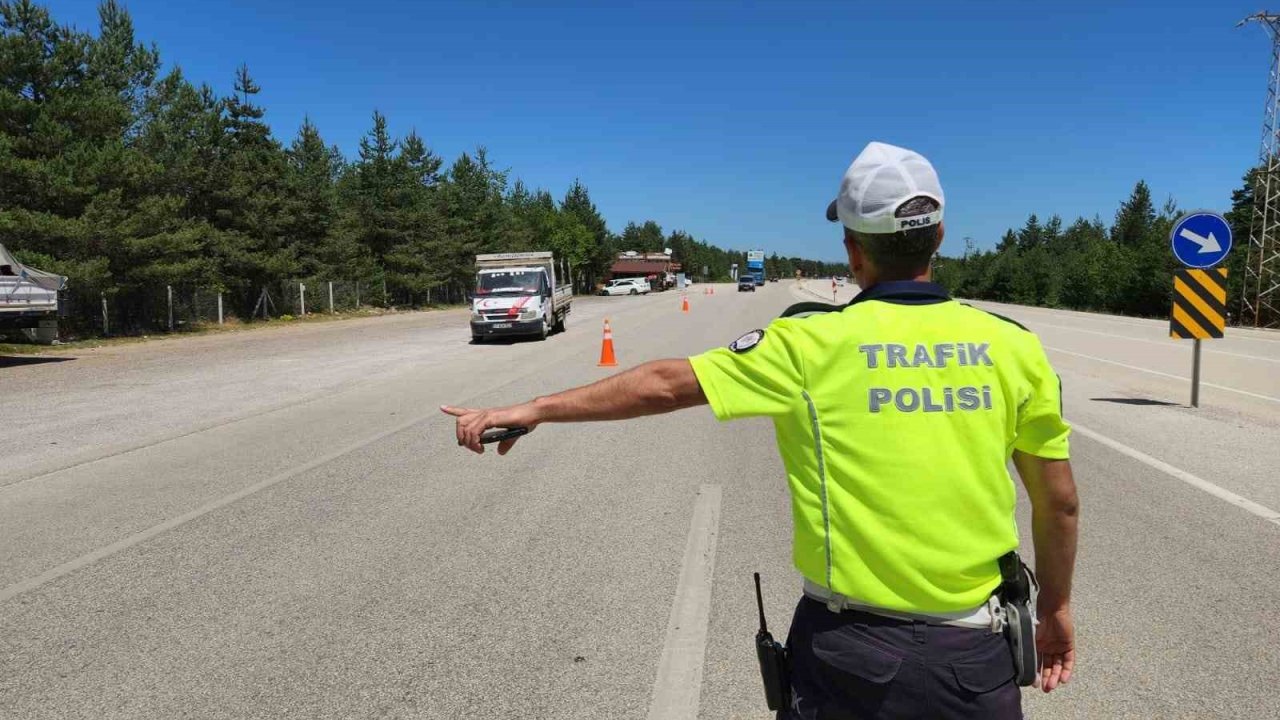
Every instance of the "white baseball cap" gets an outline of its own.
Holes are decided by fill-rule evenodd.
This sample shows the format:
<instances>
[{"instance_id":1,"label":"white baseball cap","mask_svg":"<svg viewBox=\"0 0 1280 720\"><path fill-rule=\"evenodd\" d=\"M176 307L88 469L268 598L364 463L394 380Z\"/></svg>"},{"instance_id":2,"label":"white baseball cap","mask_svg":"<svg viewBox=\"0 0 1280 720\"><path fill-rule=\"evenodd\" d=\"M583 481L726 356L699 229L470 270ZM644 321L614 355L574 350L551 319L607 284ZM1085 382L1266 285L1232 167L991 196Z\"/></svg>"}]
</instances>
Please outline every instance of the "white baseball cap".
<instances>
[{"instance_id":1,"label":"white baseball cap","mask_svg":"<svg viewBox=\"0 0 1280 720\"><path fill-rule=\"evenodd\" d=\"M939 224L943 217L944 195L936 172L927 159L914 151L880 142L870 142L854 160L844 174L838 195L827 208L826 218L832 222L839 220L847 229L869 234L886 234ZM906 202L922 195L937 201L938 209L930 213L896 217L895 212Z\"/></svg>"}]
</instances>

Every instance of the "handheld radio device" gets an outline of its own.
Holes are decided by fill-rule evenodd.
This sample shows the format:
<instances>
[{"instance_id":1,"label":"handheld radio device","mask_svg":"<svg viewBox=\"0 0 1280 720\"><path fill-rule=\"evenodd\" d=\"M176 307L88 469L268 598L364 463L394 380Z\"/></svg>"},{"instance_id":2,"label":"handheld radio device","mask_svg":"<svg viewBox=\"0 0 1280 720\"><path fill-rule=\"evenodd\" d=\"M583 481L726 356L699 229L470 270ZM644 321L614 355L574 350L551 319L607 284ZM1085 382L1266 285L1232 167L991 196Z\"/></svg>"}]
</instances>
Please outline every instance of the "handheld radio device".
<instances>
[{"instance_id":1,"label":"handheld radio device","mask_svg":"<svg viewBox=\"0 0 1280 720\"><path fill-rule=\"evenodd\" d=\"M759 573L754 573L754 578L760 626L755 638L756 651L764 686L767 706L769 710L780 710L789 704L790 687L789 672L787 665L786 651L782 644L775 641L768 630L765 618Z\"/></svg>"}]
</instances>

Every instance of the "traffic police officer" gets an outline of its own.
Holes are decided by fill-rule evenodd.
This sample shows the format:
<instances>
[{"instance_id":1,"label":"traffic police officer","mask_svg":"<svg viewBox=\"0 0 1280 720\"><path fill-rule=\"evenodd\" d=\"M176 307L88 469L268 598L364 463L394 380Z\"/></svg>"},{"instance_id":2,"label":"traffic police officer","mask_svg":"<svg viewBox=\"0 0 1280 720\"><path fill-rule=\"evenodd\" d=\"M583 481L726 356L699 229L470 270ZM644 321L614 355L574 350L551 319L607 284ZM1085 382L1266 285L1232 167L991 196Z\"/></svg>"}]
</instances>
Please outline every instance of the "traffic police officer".
<instances>
[{"instance_id":1,"label":"traffic police officer","mask_svg":"<svg viewBox=\"0 0 1280 720\"><path fill-rule=\"evenodd\" d=\"M943 237L943 192L931 163L915 152L873 141L850 165L826 217L842 223L851 269L862 291L844 308L805 302L729 345L686 360L655 361L593 384L507 408L474 410L451 407L459 444L481 453L480 435L487 429L559 422L625 419L708 403L719 420L771 416L791 489L794 523L793 559L805 582L787 642L791 672L790 706L779 711L780 718L1021 718L1012 656L993 619L1000 607L992 598L1002 582L996 560L1019 545L1014 516L1016 491L1006 465L1012 459L1031 500L1038 577L1038 684L1046 693L1071 679L1075 657L1069 600L1076 544L1077 499L1068 458L1069 427L1061 417L1060 385L1036 336L1013 322L957 302L930 280L930 262ZM516 440L507 440L497 450L505 454Z\"/></svg>"}]
</instances>

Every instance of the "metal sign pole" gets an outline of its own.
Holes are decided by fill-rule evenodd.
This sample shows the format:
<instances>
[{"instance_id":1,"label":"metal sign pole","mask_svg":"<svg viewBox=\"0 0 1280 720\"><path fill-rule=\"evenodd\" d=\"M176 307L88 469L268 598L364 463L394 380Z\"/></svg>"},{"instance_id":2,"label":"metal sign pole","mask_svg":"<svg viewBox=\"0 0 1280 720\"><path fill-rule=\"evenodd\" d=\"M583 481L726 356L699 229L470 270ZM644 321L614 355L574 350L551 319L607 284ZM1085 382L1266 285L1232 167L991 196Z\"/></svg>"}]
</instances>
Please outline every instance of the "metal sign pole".
<instances>
[{"instance_id":1,"label":"metal sign pole","mask_svg":"<svg viewBox=\"0 0 1280 720\"><path fill-rule=\"evenodd\" d=\"M1193 363L1191 397L1191 403L1192 407L1198 408L1199 404L1199 396L1201 365L1201 351L1202 341L1198 338L1194 340Z\"/></svg>"}]
</instances>

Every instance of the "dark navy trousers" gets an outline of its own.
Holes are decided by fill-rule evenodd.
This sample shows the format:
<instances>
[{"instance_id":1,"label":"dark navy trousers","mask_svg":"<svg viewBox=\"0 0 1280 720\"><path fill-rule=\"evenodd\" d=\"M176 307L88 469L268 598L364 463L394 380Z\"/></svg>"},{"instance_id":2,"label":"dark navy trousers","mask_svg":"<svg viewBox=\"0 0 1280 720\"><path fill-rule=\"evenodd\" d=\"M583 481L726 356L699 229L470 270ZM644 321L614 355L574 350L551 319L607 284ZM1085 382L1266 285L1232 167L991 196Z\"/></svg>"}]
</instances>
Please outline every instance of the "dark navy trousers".
<instances>
[{"instance_id":1,"label":"dark navy trousers","mask_svg":"<svg viewBox=\"0 0 1280 720\"><path fill-rule=\"evenodd\" d=\"M857 611L831 612L826 605L805 596L798 605L786 644L791 658L792 706L778 713L778 720L867 720L921 718L944 720L980 718L984 720L1022 720L1020 688L1015 683L1012 655L1003 637L986 629L974 629L895 619Z\"/></svg>"}]
</instances>

